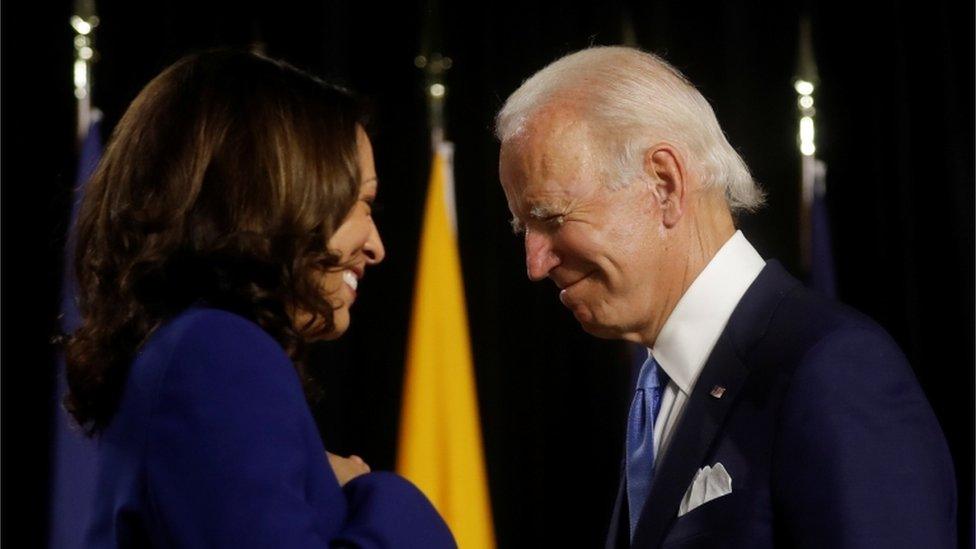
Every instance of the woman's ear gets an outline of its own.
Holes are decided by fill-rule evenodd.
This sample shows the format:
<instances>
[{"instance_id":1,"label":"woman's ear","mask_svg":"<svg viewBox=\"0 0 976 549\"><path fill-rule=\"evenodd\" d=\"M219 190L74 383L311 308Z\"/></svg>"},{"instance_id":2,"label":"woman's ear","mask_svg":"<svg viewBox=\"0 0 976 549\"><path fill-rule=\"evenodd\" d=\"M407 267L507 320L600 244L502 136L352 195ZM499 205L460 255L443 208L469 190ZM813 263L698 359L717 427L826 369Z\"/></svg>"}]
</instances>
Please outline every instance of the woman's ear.
<instances>
[{"instance_id":1,"label":"woman's ear","mask_svg":"<svg viewBox=\"0 0 976 549\"><path fill-rule=\"evenodd\" d=\"M660 143L644 151L643 169L650 181L652 193L656 199L662 215L662 221L667 228L675 226L680 220L683 215L687 190L687 178L683 160L675 147L667 143Z\"/></svg>"}]
</instances>

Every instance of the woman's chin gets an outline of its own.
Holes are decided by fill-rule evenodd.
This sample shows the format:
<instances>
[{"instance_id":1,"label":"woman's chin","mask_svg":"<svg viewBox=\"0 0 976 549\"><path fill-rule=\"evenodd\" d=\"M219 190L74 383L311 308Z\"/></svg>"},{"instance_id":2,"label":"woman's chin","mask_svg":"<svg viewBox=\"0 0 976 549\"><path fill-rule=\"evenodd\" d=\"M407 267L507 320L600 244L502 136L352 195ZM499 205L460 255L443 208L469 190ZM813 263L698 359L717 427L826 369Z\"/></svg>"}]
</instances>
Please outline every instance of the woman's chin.
<instances>
[{"instance_id":1,"label":"woman's chin","mask_svg":"<svg viewBox=\"0 0 976 549\"><path fill-rule=\"evenodd\" d=\"M333 327L330 332L323 334L316 338L320 340L329 341L337 339L345 333L349 327L351 319L347 308L343 307L333 312Z\"/></svg>"},{"instance_id":2,"label":"woman's chin","mask_svg":"<svg viewBox=\"0 0 976 549\"><path fill-rule=\"evenodd\" d=\"M337 339L341 337L345 332L345 328L340 330L334 330L328 333L319 335L315 337L311 338L311 341L332 341Z\"/></svg>"},{"instance_id":3,"label":"woman's chin","mask_svg":"<svg viewBox=\"0 0 976 549\"><path fill-rule=\"evenodd\" d=\"M319 322L310 324L311 319L311 315L304 311L299 313L293 317L293 326L297 333L308 342L335 340L342 336L347 330L350 324L350 317L348 308L344 306L332 311L332 327L329 331L324 330L323 321L319 318Z\"/></svg>"}]
</instances>

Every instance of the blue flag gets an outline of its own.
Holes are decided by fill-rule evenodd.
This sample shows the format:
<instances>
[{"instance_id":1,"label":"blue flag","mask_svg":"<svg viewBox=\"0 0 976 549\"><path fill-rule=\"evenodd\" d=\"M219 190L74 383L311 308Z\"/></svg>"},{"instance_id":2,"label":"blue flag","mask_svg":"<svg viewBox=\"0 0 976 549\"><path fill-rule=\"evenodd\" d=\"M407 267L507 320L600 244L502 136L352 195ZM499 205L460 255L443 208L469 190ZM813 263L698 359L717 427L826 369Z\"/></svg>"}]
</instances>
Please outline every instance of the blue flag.
<instances>
[{"instance_id":1,"label":"blue flag","mask_svg":"<svg viewBox=\"0 0 976 549\"><path fill-rule=\"evenodd\" d=\"M812 288L831 298L836 298L836 283L829 222L829 214L826 199L826 187L825 183L826 167L822 161L816 159L813 194L810 215L810 264L809 283Z\"/></svg>"},{"instance_id":2,"label":"blue flag","mask_svg":"<svg viewBox=\"0 0 976 549\"><path fill-rule=\"evenodd\" d=\"M52 484L49 547L60 549L71 549L84 547L84 535L90 516L95 479L95 442L84 435L63 407L62 402L67 389L63 356L58 366L54 436L52 443ZM73 231L85 185L95 169L102 152L99 120L95 116L82 146L79 161L64 264L61 310L61 328L63 333L70 334L80 326L80 316L76 302L77 283L74 276Z\"/></svg>"}]
</instances>

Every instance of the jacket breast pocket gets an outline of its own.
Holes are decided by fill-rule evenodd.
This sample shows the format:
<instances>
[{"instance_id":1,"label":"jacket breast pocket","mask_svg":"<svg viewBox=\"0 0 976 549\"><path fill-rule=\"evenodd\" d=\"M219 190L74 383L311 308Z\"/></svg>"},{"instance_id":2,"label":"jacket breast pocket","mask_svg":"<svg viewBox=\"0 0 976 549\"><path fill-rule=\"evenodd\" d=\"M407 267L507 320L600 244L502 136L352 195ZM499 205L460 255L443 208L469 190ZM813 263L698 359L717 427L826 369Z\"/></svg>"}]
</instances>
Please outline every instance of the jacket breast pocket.
<instances>
[{"instance_id":1,"label":"jacket breast pocket","mask_svg":"<svg viewBox=\"0 0 976 549\"><path fill-rule=\"evenodd\" d=\"M693 509L675 520L672 527L666 536L662 547L669 548L721 547L726 536L735 528L738 506L742 504L735 491L707 502Z\"/></svg>"}]
</instances>

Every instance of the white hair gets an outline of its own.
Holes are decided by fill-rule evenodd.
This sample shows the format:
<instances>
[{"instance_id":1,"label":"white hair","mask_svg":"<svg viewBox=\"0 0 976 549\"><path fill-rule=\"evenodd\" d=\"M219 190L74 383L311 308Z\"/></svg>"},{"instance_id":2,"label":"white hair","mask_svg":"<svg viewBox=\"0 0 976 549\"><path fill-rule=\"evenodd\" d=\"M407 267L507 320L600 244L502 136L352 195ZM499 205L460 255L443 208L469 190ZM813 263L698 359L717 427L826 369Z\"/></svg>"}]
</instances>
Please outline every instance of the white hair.
<instances>
[{"instance_id":1,"label":"white hair","mask_svg":"<svg viewBox=\"0 0 976 549\"><path fill-rule=\"evenodd\" d=\"M744 161L728 142L709 103L679 71L655 55L628 47L593 47L567 55L546 66L522 84L508 99L496 118L496 137L504 143L525 127L526 123L542 108L563 101L575 107L596 129L614 137L621 180L616 185L627 186L642 169L644 151L658 141L667 141L685 153L705 188L722 189L732 212L755 210L763 204L765 197L754 181Z\"/></svg>"}]
</instances>

